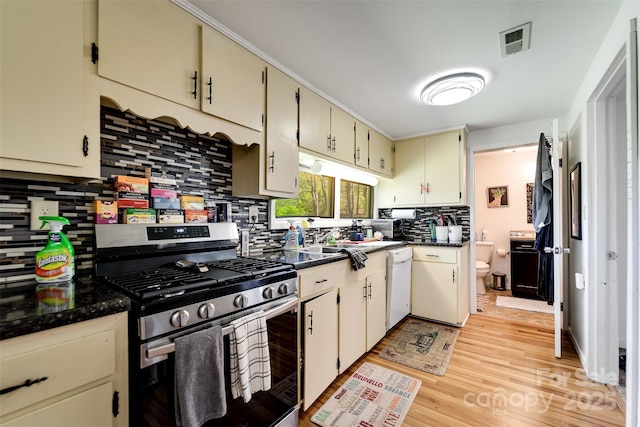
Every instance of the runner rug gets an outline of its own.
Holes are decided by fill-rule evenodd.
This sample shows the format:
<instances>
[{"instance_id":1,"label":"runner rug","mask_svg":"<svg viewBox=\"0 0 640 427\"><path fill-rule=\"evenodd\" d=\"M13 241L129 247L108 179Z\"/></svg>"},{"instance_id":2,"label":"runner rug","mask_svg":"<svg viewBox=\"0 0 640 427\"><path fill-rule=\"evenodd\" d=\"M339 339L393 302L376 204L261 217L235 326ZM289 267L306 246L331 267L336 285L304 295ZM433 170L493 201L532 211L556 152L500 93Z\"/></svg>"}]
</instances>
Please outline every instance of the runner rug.
<instances>
[{"instance_id":1,"label":"runner rug","mask_svg":"<svg viewBox=\"0 0 640 427\"><path fill-rule=\"evenodd\" d=\"M312 416L311 421L320 426L345 427L369 427L400 426L421 386L421 381L400 373L365 361L355 373L348 378L325 404Z\"/></svg>"},{"instance_id":2,"label":"runner rug","mask_svg":"<svg viewBox=\"0 0 640 427\"><path fill-rule=\"evenodd\" d=\"M412 318L408 318L399 330L390 336L390 343L379 353L379 357L436 375L443 376L450 361L459 332L458 328Z\"/></svg>"},{"instance_id":3,"label":"runner rug","mask_svg":"<svg viewBox=\"0 0 640 427\"><path fill-rule=\"evenodd\" d=\"M546 301L521 298L514 297L498 296L496 302L496 306L500 307L523 310L527 311L531 311L543 313L553 314L553 305L548 305Z\"/></svg>"}]
</instances>

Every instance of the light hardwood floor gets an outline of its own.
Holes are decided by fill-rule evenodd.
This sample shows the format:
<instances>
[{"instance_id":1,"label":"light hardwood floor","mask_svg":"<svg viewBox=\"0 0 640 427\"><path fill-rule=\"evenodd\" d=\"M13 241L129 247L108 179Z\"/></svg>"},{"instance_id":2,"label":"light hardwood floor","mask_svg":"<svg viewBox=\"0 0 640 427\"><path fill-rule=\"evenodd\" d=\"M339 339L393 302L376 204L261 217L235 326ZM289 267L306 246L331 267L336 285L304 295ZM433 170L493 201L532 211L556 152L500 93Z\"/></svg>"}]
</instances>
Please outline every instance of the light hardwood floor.
<instances>
[{"instance_id":1,"label":"light hardwood floor","mask_svg":"<svg viewBox=\"0 0 640 427\"><path fill-rule=\"evenodd\" d=\"M611 426L624 426L624 414L616 402L615 392L605 386L587 380L571 342L567 337L563 337L563 358L557 359L554 355L553 330L543 326L482 315L472 315L460 332L451 361L444 376L436 376L382 359L376 355L387 345L388 337L384 339L340 376L331 385L309 410L300 415L300 426L316 426L309 419L352 373L365 361L371 362L422 380L422 387L403 423L404 427L441 426Z\"/></svg>"}]
</instances>

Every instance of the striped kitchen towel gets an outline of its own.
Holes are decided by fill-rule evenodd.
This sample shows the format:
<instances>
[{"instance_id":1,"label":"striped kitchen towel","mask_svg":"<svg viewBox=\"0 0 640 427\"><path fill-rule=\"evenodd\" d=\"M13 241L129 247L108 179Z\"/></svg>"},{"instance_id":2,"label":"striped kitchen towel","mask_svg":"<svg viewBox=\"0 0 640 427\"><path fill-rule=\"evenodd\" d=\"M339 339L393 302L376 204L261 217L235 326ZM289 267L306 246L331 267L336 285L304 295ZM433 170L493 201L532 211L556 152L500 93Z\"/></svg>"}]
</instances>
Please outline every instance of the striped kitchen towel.
<instances>
[{"instance_id":1,"label":"striped kitchen towel","mask_svg":"<svg viewBox=\"0 0 640 427\"><path fill-rule=\"evenodd\" d=\"M263 310L230 322L233 329L229 336L230 352L230 375L233 399L242 395L245 403L250 401L253 393L271 388L271 371L266 320Z\"/></svg>"},{"instance_id":2,"label":"striped kitchen towel","mask_svg":"<svg viewBox=\"0 0 640 427\"><path fill-rule=\"evenodd\" d=\"M358 270L365 267L365 262L368 258L365 252L358 249L352 248L344 248L339 251L345 253L349 256L353 270Z\"/></svg>"}]
</instances>

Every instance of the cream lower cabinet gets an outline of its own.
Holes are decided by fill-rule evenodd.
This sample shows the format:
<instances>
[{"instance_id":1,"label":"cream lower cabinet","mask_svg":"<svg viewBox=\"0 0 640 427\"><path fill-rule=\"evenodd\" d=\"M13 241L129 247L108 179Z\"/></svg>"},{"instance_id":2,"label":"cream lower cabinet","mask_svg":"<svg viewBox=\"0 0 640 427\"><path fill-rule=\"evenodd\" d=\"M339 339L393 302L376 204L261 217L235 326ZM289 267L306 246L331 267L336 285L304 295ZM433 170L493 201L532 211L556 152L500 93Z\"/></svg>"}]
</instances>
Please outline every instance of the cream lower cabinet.
<instances>
[{"instance_id":1,"label":"cream lower cabinet","mask_svg":"<svg viewBox=\"0 0 640 427\"><path fill-rule=\"evenodd\" d=\"M301 367L303 410L307 410L337 376L338 343L337 339L338 329L338 312L336 284L337 276L335 269L335 263L299 270L299 294L301 302L301 326L300 331L301 353L299 359L303 361Z\"/></svg>"},{"instance_id":2,"label":"cream lower cabinet","mask_svg":"<svg viewBox=\"0 0 640 427\"><path fill-rule=\"evenodd\" d=\"M469 315L468 278L468 245L460 248L453 247L413 246L411 294L411 314L416 316L459 326L463 325Z\"/></svg>"},{"instance_id":3,"label":"cream lower cabinet","mask_svg":"<svg viewBox=\"0 0 640 427\"><path fill-rule=\"evenodd\" d=\"M127 312L117 314L6 340L0 342L0 390L23 384L28 380L45 379L29 387L22 387L0 395L0 425L7 426L62 425L66 427L111 426L123 427L128 425L128 383ZM118 403L118 414L113 413L114 400Z\"/></svg>"},{"instance_id":4,"label":"cream lower cabinet","mask_svg":"<svg viewBox=\"0 0 640 427\"><path fill-rule=\"evenodd\" d=\"M366 267L357 271L351 271L350 263L346 264L348 270L342 273L346 283L339 287L339 335L339 372L343 373L347 369L361 356L372 348L386 333L385 321L386 317L386 293L385 252L370 253L365 263Z\"/></svg>"},{"instance_id":5,"label":"cream lower cabinet","mask_svg":"<svg viewBox=\"0 0 640 427\"><path fill-rule=\"evenodd\" d=\"M92 2L72 1L61 2L39 1L0 1L0 39L2 47L0 54L0 152L0 170L82 178L100 177L99 98L96 72L91 60L91 42L95 41L96 22L91 17L95 12L95 6Z\"/></svg>"},{"instance_id":6,"label":"cream lower cabinet","mask_svg":"<svg viewBox=\"0 0 640 427\"><path fill-rule=\"evenodd\" d=\"M466 200L466 134L465 129L414 138L395 142L395 171L393 183L394 200L395 206L435 206L464 204Z\"/></svg>"}]
</instances>

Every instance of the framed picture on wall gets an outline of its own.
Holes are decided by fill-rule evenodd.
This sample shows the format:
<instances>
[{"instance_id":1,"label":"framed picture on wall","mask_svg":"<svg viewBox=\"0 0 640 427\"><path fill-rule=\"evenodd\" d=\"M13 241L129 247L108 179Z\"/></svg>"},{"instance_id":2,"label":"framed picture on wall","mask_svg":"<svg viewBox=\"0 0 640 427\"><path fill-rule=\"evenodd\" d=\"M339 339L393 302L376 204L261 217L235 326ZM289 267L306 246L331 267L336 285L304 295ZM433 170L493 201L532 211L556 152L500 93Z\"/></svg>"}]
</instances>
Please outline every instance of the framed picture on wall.
<instances>
[{"instance_id":1,"label":"framed picture on wall","mask_svg":"<svg viewBox=\"0 0 640 427\"><path fill-rule=\"evenodd\" d=\"M487 187L487 194L488 206L489 208L500 207L505 207L509 205L508 200L508 186L498 186L494 187Z\"/></svg>"},{"instance_id":2,"label":"framed picture on wall","mask_svg":"<svg viewBox=\"0 0 640 427\"><path fill-rule=\"evenodd\" d=\"M581 169L581 163L578 162L571 171L569 177L570 200L571 228L571 237L578 240L581 240Z\"/></svg>"}]
</instances>

